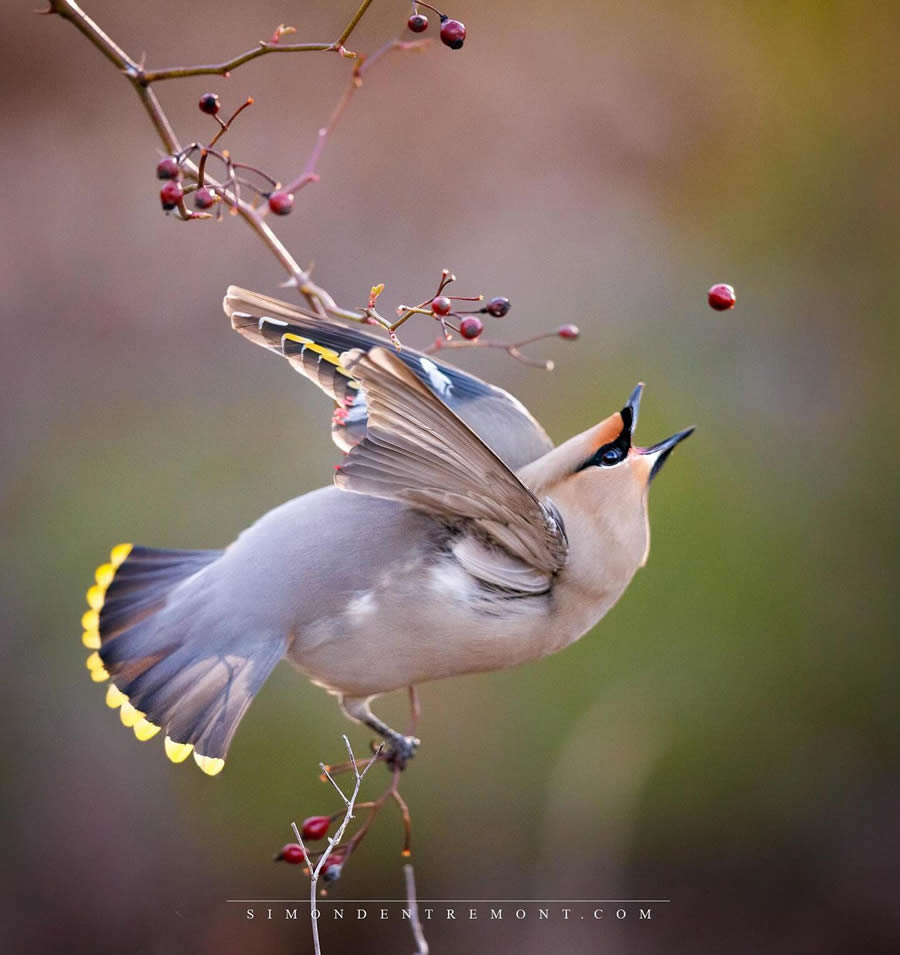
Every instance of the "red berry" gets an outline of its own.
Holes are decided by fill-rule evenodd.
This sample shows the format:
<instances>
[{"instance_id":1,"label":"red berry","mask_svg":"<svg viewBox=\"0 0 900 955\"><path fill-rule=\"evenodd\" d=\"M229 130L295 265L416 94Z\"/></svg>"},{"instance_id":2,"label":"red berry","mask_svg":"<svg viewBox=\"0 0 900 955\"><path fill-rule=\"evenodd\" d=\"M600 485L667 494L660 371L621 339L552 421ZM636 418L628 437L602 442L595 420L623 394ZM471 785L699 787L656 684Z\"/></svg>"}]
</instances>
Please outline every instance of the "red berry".
<instances>
[{"instance_id":1,"label":"red berry","mask_svg":"<svg viewBox=\"0 0 900 955\"><path fill-rule=\"evenodd\" d=\"M463 23L457 20L443 17L440 32L440 36L441 40L445 45L454 50L462 48L466 35L466 29Z\"/></svg>"},{"instance_id":2,"label":"red berry","mask_svg":"<svg viewBox=\"0 0 900 955\"><path fill-rule=\"evenodd\" d=\"M171 179L165 182L160 192L160 199L162 204L162 208L166 211L170 211L175 208L183 199L184 193L181 185L177 180Z\"/></svg>"},{"instance_id":3,"label":"red berry","mask_svg":"<svg viewBox=\"0 0 900 955\"><path fill-rule=\"evenodd\" d=\"M440 316L446 316L452 311L452 303L449 297L441 295L433 299L431 303L431 307L434 314Z\"/></svg>"},{"instance_id":4,"label":"red berry","mask_svg":"<svg viewBox=\"0 0 900 955\"><path fill-rule=\"evenodd\" d=\"M321 872L321 876L325 882L333 882L340 878L343 866L343 858L334 859L330 858L325 863Z\"/></svg>"},{"instance_id":5,"label":"red berry","mask_svg":"<svg viewBox=\"0 0 900 955\"><path fill-rule=\"evenodd\" d=\"M292 864L299 864L305 862L304 854L302 849L297 843L291 843L285 845L275 857L275 861L283 861Z\"/></svg>"},{"instance_id":6,"label":"red berry","mask_svg":"<svg viewBox=\"0 0 900 955\"><path fill-rule=\"evenodd\" d=\"M204 186L195 191L193 200L196 208L203 210L210 208L215 204L217 198L215 193L209 188Z\"/></svg>"},{"instance_id":7,"label":"red berry","mask_svg":"<svg viewBox=\"0 0 900 955\"><path fill-rule=\"evenodd\" d=\"M220 103L218 95L214 93L205 93L200 98L198 102L198 106L201 111L210 115L216 115L220 109Z\"/></svg>"},{"instance_id":8,"label":"red berry","mask_svg":"<svg viewBox=\"0 0 900 955\"><path fill-rule=\"evenodd\" d=\"M327 816L313 816L304 820L302 827L302 834L303 838L315 841L321 839L326 835L331 824L331 819Z\"/></svg>"},{"instance_id":9,"label":"red berry","mask_svg":"<svg viewBox=\"0 0 900 955\"><path fill-rule=\"evenodd\" d=\"M477 339L481 335L484 330L484 324L477 316L471 315L463 318L460 323L460 332L464 338L471 340Z\"/></svg>"},{"instance_id":10,"label":"red berry","mask_svg":"<svg viewBox=\"0 0 900 955\"><path fill-rule=\"evenodd\" d=\"M277 215L288 215L292 210L294 202L294 194L284 191L276 191L269 196L268 203L270 210Z\"/></svg>"},{"instance_id":11,"label":"red berry","mask_svg":"<svg viewBox=\"0 0 900 955\"><path fill-rule=\"evenodd\" d=\"M708 302L711 307L718 311L724 311L733 308L736 302L736 297L733 288L727 284L716 284L709 289L708 294Z\"/></svg>"},{"instance_id":12,"label":"red berry","mask_svg":"<svg viewBox=\"0 0 900 955\"><path fill-rule=\"evenodd\" d=\"M511 305L509 299L505 297L495 297L487 302L482 311L490 314L495 317L502 317L506 315L510 309Z\"/></svg>"},{"instance_id":13,"label":"red berry","mask_svg":"<svg viewBox=\"0 0 900 955\"><path fill-rule=\"evenodd\" d=\"M578 338L580 333L579 328L573 324L567 324L559 327L557 333L560 338L570 340L574 340Z\"/></svg>"},{"instance_id":14,"label":"red berry","mask_svg":"<svg viewBox=\"0 0 900 955\"><path fill-rule=\"evenodd\" d=\"M179 166L174 156L166 156L159 161L156 168L156 174L158 179L165 180L173 179L178 177L180 173Z\"/></svg>"},{"instance_id":15,"label":"red berry","mask_svg":"<svg viewBox=\"0 0 900 955\"><path fill-rule=\"evenodd\" d=\"M421 33L427 30L428 26L428 20L426 16L418 13L409 17L407 25L409 30L415 33Z\"/></svg>"}]
</instances>

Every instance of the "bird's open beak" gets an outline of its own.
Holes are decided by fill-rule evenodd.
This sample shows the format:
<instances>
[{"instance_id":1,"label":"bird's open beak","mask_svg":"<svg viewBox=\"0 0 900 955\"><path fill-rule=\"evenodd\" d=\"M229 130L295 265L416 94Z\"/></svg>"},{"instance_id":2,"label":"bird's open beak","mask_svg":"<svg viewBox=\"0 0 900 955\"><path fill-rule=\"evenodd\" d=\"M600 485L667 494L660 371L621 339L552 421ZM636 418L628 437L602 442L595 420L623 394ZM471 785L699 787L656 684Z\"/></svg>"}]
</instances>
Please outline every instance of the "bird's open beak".
<instances>
[{"instance_id":1,"label":"bird's open beak","mask_svg":"<svg viewBox=\"0 0 900 955\"><path fill-rule=\"evenodd\" d=\"M678 444L692 434L695 428L691 426L648 448L639 449L639 453L647 457L651 463L648 484L656 476L672 451Z\"/></svg>"},{"instance_id":2,"label":"bird's open beak","mask_svg":"<svg viewBox=\"0 0 900 955\"><path fill-rule=\"evenodd\" d=\"M629 397L627 402L621 413L630 440L633 435L637 424L641 397L644 387L644 382L639 382Z\"/></svg>"}]
</instances>

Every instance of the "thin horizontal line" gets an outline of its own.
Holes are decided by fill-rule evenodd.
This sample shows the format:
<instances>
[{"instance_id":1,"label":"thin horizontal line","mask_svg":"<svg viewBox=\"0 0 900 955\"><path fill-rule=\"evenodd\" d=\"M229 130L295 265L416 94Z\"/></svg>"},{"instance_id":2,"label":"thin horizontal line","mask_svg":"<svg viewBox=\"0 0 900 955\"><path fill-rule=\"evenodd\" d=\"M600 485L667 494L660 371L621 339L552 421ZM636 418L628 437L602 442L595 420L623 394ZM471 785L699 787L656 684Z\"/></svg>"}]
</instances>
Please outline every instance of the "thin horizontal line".
<instances>
[{"instance_id":1,"label":"thin horizontal line","mask_svg":"<svg viewBox=\"0 0 900 955\"><path fill-rule=\"evenodd\" d=\"M671 899L506 899L429 899L417 898L418 905L424 902L447 903L506 904L519 903L538 904L536 903L555 904L632 903L670 903ZM345 904L358 903L362 904L387 903L396 903L409 904L409 899L346 899L327 898L318 900L316 904ZM228 903L258 904L267 903L309 903L309 897L301 899L226 899Z\"/></svg>"}]
</instances>

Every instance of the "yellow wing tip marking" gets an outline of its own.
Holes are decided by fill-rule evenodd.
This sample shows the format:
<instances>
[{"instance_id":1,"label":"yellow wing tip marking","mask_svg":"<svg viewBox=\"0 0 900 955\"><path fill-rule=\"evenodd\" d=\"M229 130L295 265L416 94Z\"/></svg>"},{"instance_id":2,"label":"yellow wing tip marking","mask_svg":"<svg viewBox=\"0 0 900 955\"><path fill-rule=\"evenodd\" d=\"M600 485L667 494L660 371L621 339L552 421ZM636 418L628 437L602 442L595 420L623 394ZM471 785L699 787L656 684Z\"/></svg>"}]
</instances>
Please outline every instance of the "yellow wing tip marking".
<instances>
[{"instance_id":1,"label":"yellow wing tip marking","mask_svg":"<svg viewBox=\"0 0 900 955\"><path fill-rule=\"evenodd\" d=\"M160 731L161 727L151 722L144 717L132 727L134 734L139 741L146 741L152 738Z\"/></svg>"},{"instance_id":2,"label":"yellow wing tip marking","mask_svg":"<svg viewBox=\"0 0 900 955\"><path fill-rule=\"evenodd\" d=\"M86 631L98 630L99 626L99 615L98 611L91 609L84 613L81 619L82 628Z\"/></svg>"},{"instance_id":3,"label":"yellow wing tip marking","mask_svg":"<svg viewBox=\"0 0 900 955\"><path fill-rule=\"evenodd\" d=\"M166 735L164 745L166 756L174 763L181 763L190 755L193 750L193 744L185 743L178 743Z\"/></svg>"},{"instance_id":4,"label":"yellow wing tip marking","mask_svg":"<svg viewBox=\"0 0 900 955\"><path fill-rule=\"evenodd\" d=\"M90 676L92 681L97 683L105 681L109 678L109 673L102 667L90 670Z\"/></svg>"},{"instance_id":5,"label":"yellow wing tip marking","mask_svg":"<svg viewBox=\"0 0 900 955\"><path fill-rule=\"evenodd\" d=\"M87 630L82 635L82 644L87 648L93 650L99 650L101 646L101 639L97 630Z\"/></svg>"},{"instance_id":6,"label":"yellow wing tip marking","mask_svg":"<svg viewBox=\"0 0 900 955\"><path fill-rule=\"evenodd\" d=\"M206 774L210 776L214 776L221 772L224 767L225 761L223 758L218 758L200 755L195 751L193 755L195 761L201 770Z\"/></svg>"},{"instance_id":7,"label":"yellow wing tip marking","mask_svg":"<svg viewBox=\"0 0 900 955\"><path fill-rule=\"evenodd\" d=\"M350 373L342 365L340 361L340 355L334 350L325 346L320 345L312 339L292 333L285 333L282 337L282 343L287 340L303 345L319 355L327 361L332 364L343 374L350 377Z\"/></svg>"}]
</instances>

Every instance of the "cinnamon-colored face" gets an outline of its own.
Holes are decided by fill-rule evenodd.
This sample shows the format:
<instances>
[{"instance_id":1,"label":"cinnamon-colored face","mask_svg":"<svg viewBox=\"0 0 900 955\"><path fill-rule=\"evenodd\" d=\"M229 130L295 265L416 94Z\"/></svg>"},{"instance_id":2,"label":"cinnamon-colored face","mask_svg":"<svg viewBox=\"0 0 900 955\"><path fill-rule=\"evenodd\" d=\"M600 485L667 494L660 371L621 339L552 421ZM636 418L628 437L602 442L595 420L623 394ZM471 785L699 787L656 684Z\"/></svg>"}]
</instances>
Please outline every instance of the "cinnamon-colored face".
<instances>
[{"instance_id":1,"label":"cinnamon-colored face","mask_svg":"<svg viewBox=\"0 0 900 955\"><path fill-rule=\"evenodd\" d=\"M615 412L592 429L591 434L593 449L595 452L605 445L615 442L621 435L625 427L625 422L620 412Z\"/></svg>"}]
</instances>

